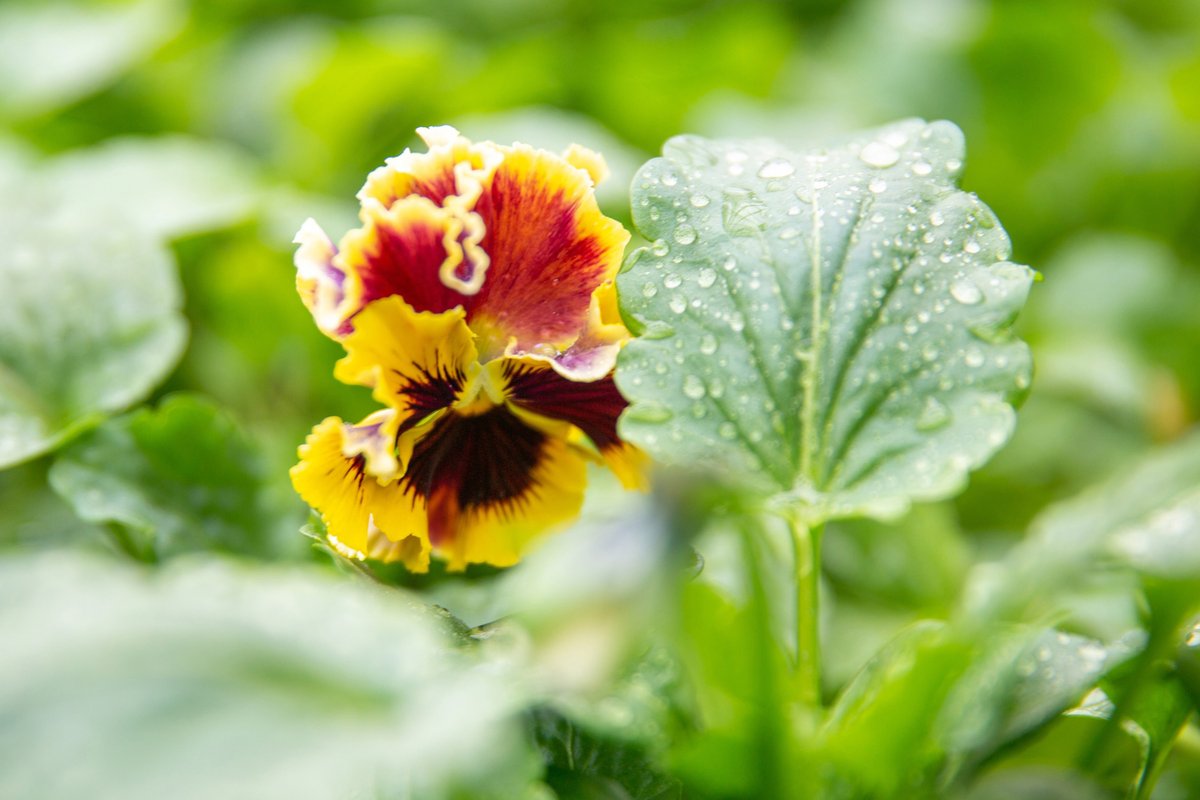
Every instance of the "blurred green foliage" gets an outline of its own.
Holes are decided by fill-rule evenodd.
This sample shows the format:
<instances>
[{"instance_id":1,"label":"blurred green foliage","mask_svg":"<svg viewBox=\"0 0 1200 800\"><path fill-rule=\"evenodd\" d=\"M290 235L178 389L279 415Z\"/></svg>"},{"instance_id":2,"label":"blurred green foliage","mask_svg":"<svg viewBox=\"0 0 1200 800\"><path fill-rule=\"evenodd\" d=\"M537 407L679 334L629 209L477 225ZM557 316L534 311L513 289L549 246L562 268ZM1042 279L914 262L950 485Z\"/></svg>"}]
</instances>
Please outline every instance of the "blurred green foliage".
<instances>
[{"instance_id":1,"label":"blurred green foliage","mask_svg":"<svg viewBox=\"0 0 1200 800\"><path fill-rule=\"evenodd\" d=\"M407 668L486 696L496 676L472 665L479 649L540 684L508 699L532 707L522 740L504 704L434 703L421 713L458 716L475 735L466 743L439 727L434 738L505 762L484 778L434 758L425 782L434 795L528 797L693 797L799 797L819 780L836 797L1142 797L1157 780L1159 800L1200 795L1200 735L1186 704L1200 698L1200 637L1177 641L1200 592L1193 577L1164 576L1102 541L1114 520L1155 533L1157 506L1105 505L1144 474L1184 475L1185 434L1200 420L1200 17L1199 0L808 0L804 2L488 0L6 0L0 8L0 230L5 231L0 359L0 456L19 465L0 473L0 629L8 642L0 731L0 786L26 797L71 797L114 765L158 765L89 797L214 796L229 785L199 781L190 795L171 790L176 775L207 776L205 759L237 756L221 736L244 725L262 741L292 743L226 772L228 779L295 773L275 789L319 791L366 763L356 747L387 748L398 730L413 735L393 632L440 653ZM285 474L308 428L328 414L357 419L371 407L368 394L330 379L340 348L320 335L294 293L290 237L310 214L335 235L354 224L354 194L368 171L413 142L415 126L454 123L473 136L560 147L573 140L608 154L615 178L599 194L607 212L629 223L627 180L672 134L771 137L794 146L911 116L952 119L967 135L964 188L982 196L1011 234L1015 258L1043 273L1018 324L1038 367L1013 440L956 501L918 507L900 522L832 524L825 537L825 696L839 699L822 744L798 748L779 698L790 690L772 638L786 637L786 550L767 532L745 545L726 500L691 489L665 520L602 485L593 492L582 553L565 546L508 574L439 581L424 594L473 626L513 614L520 624L445 646L431 627L370 592L345 609L323 577L223 572L192 586L181 576L116 575L77 556L30 557L25 551L70 544L103 551L114 524L147 536L240 509L214 537L254 528L227 550L327 566L336 559L288 537L305 513ZM51 773L63 756L13 743L52 741L66 723L91 714L76 770L48 788L5 783L4 758L23 758ZM178 457L156 432L186 414L191 461L105 512L88 501L89 481L116 482ZM1104 664L1065 687L1023 679L1067 656L1041 648L1058 637ZM89 271L88 281L65 286L52 269L23 266L23 248L53 242ZM1066 566L1038 551L1066 509L1093 523ZM1002 598L1007 636L993 642L972 616L999 575L1030 596ZM316 654L303 633L345 626L367 652L376 637L389 648L367 665L338 649ZM213 727L188 730L154 704L173 697L184 716L218 695L233 705ZM609 653L616 683L561 667L562 651ZM87 608L86 636L57 647L44 633ZM1162 478L1166 509L1194 510L1194 488ZM663 530L674 537L614 547L612 529ZM182 336L171 256L178 266L188 338L179 364L164 377ZM173 679L154 671L155 642L180 649ZM684 579L685 539L706 561L699 579ZM406 797L389 772L362 796ZM230 479L188 490L188 469ZM1105 695L1062 716L1097 679ZM33 442L11 433L32 418L44 427ZM158 409L101 421L144 398ZM238 650L266 627L273 638L261 651ZM135 741L104 738L124 724L141 732ZM97 341L129 344L113 362ZM312 729L338 731L332 753ZM53 472L47 448L69 444ZM635 776L614 786L605 769ZM217 585L209 606L192 595ZM162 399L182 390L208 399Z\"/></svg>"}]
</instances>

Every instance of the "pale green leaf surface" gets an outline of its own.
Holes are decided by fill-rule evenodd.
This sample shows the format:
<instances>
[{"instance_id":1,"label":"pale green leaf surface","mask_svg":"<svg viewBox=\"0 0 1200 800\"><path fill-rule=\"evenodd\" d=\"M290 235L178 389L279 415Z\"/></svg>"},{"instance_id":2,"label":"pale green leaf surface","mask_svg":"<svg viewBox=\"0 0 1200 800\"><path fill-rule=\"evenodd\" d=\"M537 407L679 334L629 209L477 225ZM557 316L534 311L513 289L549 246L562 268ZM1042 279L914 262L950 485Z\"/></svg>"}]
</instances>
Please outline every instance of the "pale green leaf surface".
<instances>
[{"instance_id":1,"label":"pale green leaf surface","mask_svg":"<svg viewBox=\"0 0 1200 800\"><path fill-rule=\"evenodd\" d=\"M144 397L172 368L182 351L186 336L178 279L169 253L161 244L126 226L95 215L78 215L61 206L54 210L35 207L19 209L14 206L0 207L0 236L6 244L0 251L0 276L5 284L0 296L0 467L13 464L45 452L79 429Z\"/></svg>"},{"instance_id":2,"label":"pale green leaf surface","mask_svg":"<svg viewBox=\"0 0 1200 800\"><path fill-rule=\"evenodd\" d=\"M1030 353L1009 331L1032 282L1032 270L1009 262L1010 242L988 208L955 185L964 158L961 133L951 124L908 121L857 138L832 149L796 154L770 142L716 142L688 136L674 139L634 178L633 220L651 244L633 254L618 281L623 311L640 337L623 350L616 379L631 405L621 421L621 433L665 463L709 466L760 495L781 499L810 523L841 516L900 514L911 501L947 497L1009 437L1015 420L1011 403L1030 383Z\"/></svg>"},{"instance_id":3,"label":"pale green leaf surface","mask_svg":"<svg viewBox=\"0 0 1200 800\"><path fill-rule=\"evenodd\" d=\"M1144 575L1175 580L1197 579L1200 569L1200 434L1194 433L1183 440L1157 450L1101 484L1047 509L1032 524L1030 534L1000 565L984 566L978 573L974 591L968 597L968 609L979 616L1017 613L1044 596L1047 585L1063 589L1085 577L1096 566L1106 564L1127 566Z\"/></svg>"},{"instance_id":4,"label":"pale green leaf surface","mask_svg":"<svg viewBox=\"0 0 1200 800\"><path fill-rule=\"evenodd\" d=\"M157 410L145 409L108 421L65 449L50 469L49 482L84 521L100 524L116 523L132 532L131 542L146 558L160 558L196 550L213 550L262 555L270 554L275 523L263 502L261 455L227 415L203 399L177 394L165 400Z\"/></svg>"},{"instance_id":5,"label":"pale green leaf surface","mask_svg":"<svg viewBox=\"0 0 1200 800\"><path fill-rule=\"evenodd\" d=\"M365 796L440 798L451 781L478 786L472 797L518 797L530 762L513 717L523 696L494 668L484 669L452 644L430 615L406 597L312 571L244 568L217 562L191 562L151 574L74 554L0 560L0 638L5 643L0 675L0 796L33 800L160 800L208 800L216 797L301 800Z\"/></svg>"},{"instance_id":6,"label":"pale green leaf surface","mask_svg":"<svg viewBox=\"0 0 1200 800\"><path fill-rule=\"evenodd\" d=\"M61 2L7 5L0 9L0 87L0 116L30 116L56 109L102 88L165 41L177 30L182 19L179 3L168 0L142 0L132 3L84 6Z\"/></svg>"},{"instance_id":7,"label":"pale green leaf surface","mask_svg":"<svg viewBox=\"0 0 1200 800\"><path fill-rule=\"evenodd\" d=\"M233 147L183 136L118 138L87 149L75 151L52 160L38 177L39 184L53 197L69 203L83 213L106 209L123 216L149 232L169 239L224 226L248 217L258 200L255 167L249 159Z\"/></svg>"}]
</instances>

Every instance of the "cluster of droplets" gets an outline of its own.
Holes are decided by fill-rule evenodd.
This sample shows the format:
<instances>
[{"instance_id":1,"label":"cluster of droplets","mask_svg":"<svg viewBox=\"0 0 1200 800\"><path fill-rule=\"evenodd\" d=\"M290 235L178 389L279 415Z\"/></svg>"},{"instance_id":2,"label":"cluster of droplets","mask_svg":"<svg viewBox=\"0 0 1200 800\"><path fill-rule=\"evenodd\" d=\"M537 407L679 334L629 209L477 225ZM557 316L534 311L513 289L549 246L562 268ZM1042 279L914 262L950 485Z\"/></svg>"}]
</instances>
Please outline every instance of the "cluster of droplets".
<instances>
[{"instance_id":1,"label":"cluster of droplets","mask_svg":"<svg viewBox=\"0 0 1200 800\"><path fill-rule=\"evenodd\" d=\"M690 161L662 161L642 173L639 226L665 235L653 241L639 264L640 293L654 321L643 336L675 341L644 352L648 370L631 368L634 389L649 372L657 376L655 397L681 397L682 405L636 400L629 416L646 422L667 423L682 412L696 419L709 419L718 439L760 444L772 437L797 434L800 377L814 359L814 340L825 337L821 401L862 409L888 404L909 407L914 430L927 435L950 427L956 414L993 416L998 397L1029 385L1028 359L1021 345L1007 343L1005 327L1023 300L1029 270L1006 263L1009 243L990 212L974 197L952 189L962 166L957 145L946 128L936 126L896 126L850 149L803 156L785 156L750 148L716 148ZM932 475L965 470L981 459L980 446L997 447L1008 435L1008 427L994 425L978 444L942 459L919 456L911 463ZM809 275L814 249L818 248L824 329L811 331ZM675 443L695 435L696 427L683 423L661 428ZM787 449L750 447L760 468ZM980 397L985 409L952 402L959 391ZM933 180L943 183L944 191L923 191ZM867 320L858 328L847 320Z\"/></svg>"}]
</instances>

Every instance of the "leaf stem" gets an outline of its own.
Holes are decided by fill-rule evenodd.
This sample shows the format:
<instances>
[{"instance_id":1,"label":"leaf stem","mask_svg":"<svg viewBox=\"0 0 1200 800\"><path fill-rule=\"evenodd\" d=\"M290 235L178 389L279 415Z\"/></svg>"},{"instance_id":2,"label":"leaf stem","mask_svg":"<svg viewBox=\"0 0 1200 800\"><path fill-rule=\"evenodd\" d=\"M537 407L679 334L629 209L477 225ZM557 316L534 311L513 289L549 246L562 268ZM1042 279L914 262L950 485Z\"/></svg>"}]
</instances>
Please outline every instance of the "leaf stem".
<instances>
[{"instance_id":1,"label":"leaf stem","mask_svg":"<svg viewBox=\"0 0 1200 800\"><path fill-rule=\"evenodd\" d=\"M789 520L796 572L795 595L796 655L794 676L798 699L809 708L818 709L821 705L821 694L819 614L820 547L823 525L810 527L793 517Z\"/></svg>"}]
</instances>

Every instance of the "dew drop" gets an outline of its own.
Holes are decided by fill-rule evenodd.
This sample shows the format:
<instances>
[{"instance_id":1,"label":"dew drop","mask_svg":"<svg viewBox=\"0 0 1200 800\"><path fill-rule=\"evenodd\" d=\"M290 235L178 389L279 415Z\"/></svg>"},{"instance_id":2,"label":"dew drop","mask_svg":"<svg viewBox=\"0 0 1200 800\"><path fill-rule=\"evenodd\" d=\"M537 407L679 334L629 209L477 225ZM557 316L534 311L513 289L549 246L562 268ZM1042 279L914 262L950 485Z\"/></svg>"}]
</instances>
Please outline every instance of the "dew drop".
<instances>
[{"instance_id":1,"label":"dew drop","mask_svg":"<svg viewBox=\"0 0 1200 800\"><path fill-rule=\"evenodd\" d=\"M661 404L650 402L642 402L629 407L625 413L625 417L632 420L649 423L661 423L670 420L673 416L673 412Z\"/></svg>"},{"instance_id":2,"label":"dew drop","mask_svg":"<svg viewBox=\"0 0 1200 800\"><path fill-rule=\"evenodd\" d=\"M670 338L676 334L673 326L658 320L652 320L647 323L645 328L641 334L641 338L654 340Z\"/></svg>"},{"instance_id":3,"label":"dew drop","mask_svg":"<svg viewBox=\"0 0 1200 800\"><path fill-rule=\"evenodd\" d=\"M699 344L699 350L702 354L711 355L715 353L718 348L718 343L713 335L709 334L704 334L701 338Z\"/></svg>"},{"instance_id":4,"label":"dew drop","mask_svg":"<svg viewBox=\"0 0 1200 800\"><path fill-rule=\"evenodd\" d=\"M928 176L932 171L932 167L928 162L922 161L918 161L913 163L911 168L914 175L921 177Z\"/></svg>"},{"instance_id":5,"label":"dew drop","mask_svg":"<svg viewBox=\"0 0 1200 800\"><path fill-rule=\"evenodd\" d=\"M661 184L668 187L672 187L677 184L678 180L677 176L673 173L667 172L661 178Z\"/></svg>"},{"instance_id":6,"label":"dew drop","mask_svg":"<svg viewBox=\"0 0 1200 800\"><path fill-rule=\"evenodd\" d=\"M726 271L732 271L736 266L737 262L734 256L730 255L724 260L722 264L722 268Z\"/></svg>"},{"instance_id":7,"label":"dew drop","mask_svg":"<svg viewBox=\"0 0 1200 800\"><path fill-rule=\"evenodd\" d=\"M729 440L734 439L737 433L736 426L731 422L726 421L720 424L718 428L718 434L721 438Z\"/></svg>"},{"instance_id":8,"label":"dew drop","mask_svg":"<svg viewBox=\"0 0 1200 800\"><path fill-rule=\"evenodd\" d=\"M928 397L925 402L916 420L917 430L926 431L936 430L948 424L951 418L951 412L946 406L934 397Z\"/></svg>"},{"instance_id":9,"label":"dew drop","mask_svg":"<svg viewBox=\"0 0 1200 800\"><path fill-rule=\"evenodd\" d=\"M964 362L968 367L977 368L983 365L985 361L983 353L978 348L969 348L964 354Z\"/></svg>"},{"instance_id":10,"label":"dew drop","mask_svg":"<svg viewBox=\"0 0 1200 800\"><path fill-rule=\"evenodd\" d=\"M700 270L697 277L697 283L702 288L709 288L715 284L717 277L717 273L711 268L705 267Z\"/></svg>"},{"instance_id":11,"label":"dew drop","mask_svg":"<svg viewBox=\"0 0 1200 800\"><path fill-rule=\"evenodd\" d=\"M764 163L757 173L758 177L763 178L782 178L790 176L795 173L795 167L789 160L782 158L773 158Z\"/></svg>"},{"instance_id":12,"label":"dew drop","mask_svg":"<svg viewBox=\"0 0 1200 800\"><path fill-rule=\"evenodd\" d=\"M650 282L646 282L642 288L642 293L644 297L651 298L655 296L658 290L654 283Z\"/></svg>"},{"instance_id":13,"label":"dew drop","mask_svg":"<svg viewBox=\"0 0 1200 800\"><path fill-rule=\"evenodd\" d=\"M676 296L671 298L668 304L669 308L675 313L680 314L686 310L687 306L687 301L682 297Z\"/></svg>"},{"instance_id":14,"label":"dew drop","mask_svg":"<svg viewBox=\"0 0 1200 800\"><path fill-rule=\"evenodd\" d=\"M978 304L983 298L983 294L976 284L965 278L961 278L952 282L950 289L951 296L957 301L965 305L971 305Z\"/></svg>"},{"instance_id":15,"label":"dew drop","mask_svg":"<svg viewBox=\"0 0 1200 800\"><path fill-rule=\"evenodd\" d=\"M685 378L683 384L683 393L689 398L695 400L702 399L706 394L706 389L701 379L694 375L689 374Z\"/></svg>"},{"instance_id":16,"label":"dew drop","mask_svg":"<svg viewBox=\"0 0 1200 800\"><path fill-rule=\"evenodd\" d=\"M660 257L666 256L669 252L669 248L666 242L661 239L657 239L651 246L651 250L654 255Z\"/></svg>"},{"instance_id":17,"label":"dew drop","mask_svg":"<svg viewBox=\"0 0 1200 800\"><path fill-rule=\"evenodd\" d=\"M880 178L876 178L869 181L868 188L873 194L880 194L887 190L887 182Z\"/></svg>"},{"instance_id":18,"label":"dew drop","mask_svg":"<svg viewBox=\"0 0 1200 800\"><path fill-rule=\"evenodd\" d=\"M980 252L981 248L979 242L973 239L969 239L964 243L963 248L964 251L970 254L975 254Z\"/></svg>"},{"instance_id":19,"label":"dew drop","mask_svg":"<svg viewBox=\"0 0 1200 800\"><path fill-rule=\"evenodd\" d=\"M690 199L690 204L696 208L703 208L709 206L710 200L706 195L700 194L693 194Z\"/></svg>"},{"instance_id":20,"label":"dew drop","mask_svg":"<svg viewBox=\"0 0 1200 800\"><path fill-rule=\"evenodd\" d=\"M931 225L935 227L943 225L945 221L943 214L936 210L931 213L929 219Z\"/></svg>"},{"instance_id":21,"label":"dew drop","mask_svg":"<svg viewBox=\"0 0 1200 800\"><path fill-rule=\"evenodd\" d=\"M677 273L668 273L663 280L664 287L668 289L674 289L679 287L682 283L682 279Z\"/></svg>"},{"instance_id":22,"label":"dew drop","mask_svg":"<svg viewBox=\"0 0 1200 800\"><path fill-rule=\"evenodd\" d=\"M885 168L894 165L899 159L899 153L895 148L884 142L876 141L870 143L863 147L860 153L860 159L869 166L877 168Z\"/></svg>"},{"instance_id":23,"label":"dew drop","mask_svg":"<svg viewBox=\"0 0 1200 800\"><path fill-rule=\"evenodd\" d=\"M687 245L696 241L697 235L695 228L688 224L682 224L675 229L673 237L676 242L682 245Z\"/></svg>"}]
</instances>

